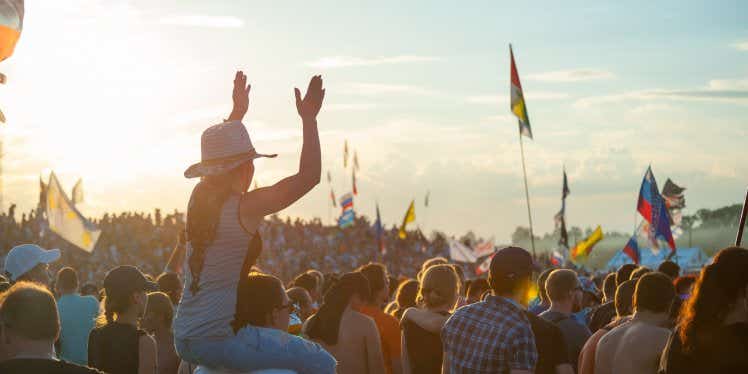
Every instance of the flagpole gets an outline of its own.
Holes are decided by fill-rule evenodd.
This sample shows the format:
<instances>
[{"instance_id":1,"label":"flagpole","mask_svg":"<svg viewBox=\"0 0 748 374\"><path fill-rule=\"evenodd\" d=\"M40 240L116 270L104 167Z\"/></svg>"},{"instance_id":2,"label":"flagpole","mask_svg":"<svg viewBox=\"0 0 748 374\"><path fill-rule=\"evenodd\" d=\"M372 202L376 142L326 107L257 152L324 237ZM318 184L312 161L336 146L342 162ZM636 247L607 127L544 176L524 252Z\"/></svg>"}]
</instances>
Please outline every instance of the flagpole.
<instances>
[{"instance_id":1,"label":"flagpole","mask_svg":"<svg viewBox=\"0 0 748 374\"><path fill-rule=\"evenodd\" d=\"M518 127L518 131L520 143L521 153L522 166L524 181L524 186L525 190L526 200L528 215L529 227L533 257L536 257L536 253L535 249L533 229L533 225L532 221L529 194L526 171L524 152L523 147L522 130L521 123Z\"/></svg>"}]
</instances>

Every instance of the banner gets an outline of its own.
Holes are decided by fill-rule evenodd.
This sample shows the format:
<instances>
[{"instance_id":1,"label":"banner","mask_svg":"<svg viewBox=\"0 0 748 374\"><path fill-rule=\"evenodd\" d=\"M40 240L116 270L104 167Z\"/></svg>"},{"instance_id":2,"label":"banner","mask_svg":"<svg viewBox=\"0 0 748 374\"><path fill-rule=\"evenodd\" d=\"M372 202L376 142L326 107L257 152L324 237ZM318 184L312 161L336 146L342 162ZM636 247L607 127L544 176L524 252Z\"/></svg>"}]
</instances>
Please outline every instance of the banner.
<instances>
[{"instance_id":1,"label":"banner","mask_svg":"<svg viewBox=\"0 0 748 374\"><path fill-rule=\"evenodd\" d=\"M101 231L82 216L65 194L58 181L54 173L51 173L46 193L46 211L50 229L64 239L84 250L88 252L92 252L101 233Z\"/></svg>"}]
</instances>

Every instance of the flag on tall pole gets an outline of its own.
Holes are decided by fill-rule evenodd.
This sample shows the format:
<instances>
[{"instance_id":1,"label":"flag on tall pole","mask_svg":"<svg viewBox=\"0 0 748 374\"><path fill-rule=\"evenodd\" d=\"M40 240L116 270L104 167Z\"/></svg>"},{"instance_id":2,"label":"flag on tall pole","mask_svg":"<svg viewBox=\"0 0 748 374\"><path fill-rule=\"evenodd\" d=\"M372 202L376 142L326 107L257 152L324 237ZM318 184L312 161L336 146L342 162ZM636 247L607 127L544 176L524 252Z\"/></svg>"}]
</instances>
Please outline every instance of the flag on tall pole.
<instances>
[{"instance_id":1,"label":"flag on tall pole","mask_svg":"<svg viewBox=\"0 0 748 374\"><path fill-rule=\"evenodd\" d=\"M336 200L334 192L334 191L331 187L330 194L331 201L332 203L332 207L337 207Z\"/></svg>"},{"instance_id":2,"label":"flag on tall pole","mask_svg":"<svg viewBox=\"0 0 748 374\"><path fill-rule=\"evenodd\" d=\"M527 112L526 102L525 102L522 88L511 45L510 43L511 73L511 86L510 90L511 96L511 110L518 119L519 123L520 133L528 138L533 139L533 137Z\"/></svg>"},{"instance_id":3,"label":"flag on tall pole","mask_svg":"<svg viewBox=\"0 0 748 374\"><path fill-rule=\"evenodd\" d=\"M428 207L429 205L430 191L427 191L427 192L424 199L424 207Z\"/></svg>"},{"instance_id":4,"label":"flag on tall pole","mask_svg":"<svg viewBox=\"0 0 748 374\"><path fill-rule=\"evenodd\" d=\"M536 254L535 250L533 228L528 186L527 183L527 176L524 156L523 139L523 135L533 140L533 138L528 115L518 72L514 58L511 43L510 46L510 57L511 61L510 82L510 95L511 99L510 104L510 109L514 115L518 118L519 126L519 136L523 174L527 208L532 251L534 258Z\"/></svg>"},{"instance_id":5,"label":"flag on tall pole","mask_svg":"<svg viewBox=\"0 0 748 374\"><path fill-rule=\"evenodd\" d=\"M469 263L475 263L478 259L475 254L475 253L471 248L457 240L453 239L449 241L449 249L450 259L453 261Z\"/></svg>"},{"instance_id":6,"label":"flag on tall pole","mask_svg":"<svg viewBox=\"0 0 748 374\"><path fill-rule=\"evenodd\" d=\"M66 195L54 173L51 173L46 193L46 209L47 217L50 229L61 237L69 242L90 253L94 248L102 231L88 221L75 207Z\"/></svg>"},{"instance_id":7,"label":"flag on tall pole","mask_svg":"<svg viewBox=\"0 0 748 374\"><path fill-rule=\"evenodd\" d=\"M338 220L338 224L340 228L345 228L354 225L355 215L353 204L353 196L350 192L345 194L340 197L340 205L342 210L341 215Z\"/></svg>"},{"instance_id":8,"label":"flag on tall pole","mask_svg":"<svg viewBox=\"0 0 748 374\"><path fill-rule=\"evenodd\" d=\"M634 264L639 264L641 260L641 254L640 250L638 246L636 235L634 234L629 240L625 246L622 251L626 255L632 260Z\"/></svg>"},{"instance_id":9,"label":"flag on tall pole","mask_svg":"<svg viewBox=\"0 0 748 374\"><path fill-rule=\"evenodd\" d=\"M381 219L379 207L377 202L376 207L376 218L375 227L377 239L377 244L381 255L386 255L386 248L384 244L383 237L383 230L384 232L383 225Z\"/></svg>"},{"instance_id":10,"label":"flag on tall pole","mask_svg":"<svg viewBox=\"0 0 748 374\"><path fill-rule=\"evenodd\" d=\"M359 170L359 163L357 153L358 152L354 150L353 161L353 166L354 170Z\"/></svg>"},{"instance_id":11,"label":"flag on tall pole","mask_svg":"<svg viewBox=\"0 0 748 374\"><path fill-rule=\"evenodd\" d=\"M327 179L328 183L331 183L332 181L331 173L328 169L327 174Z\"/></svg>"},{"instance_id":12,"label":"flag on tall pole","mask_svg":"<svg viewBox=\"0 0 748 374\"><path fill-rule=\"evenodd\" d=\"M649 224L649 233L650 239L655 247L658 247L657 240L661 239L666 241L671 251L671 255L675 253L676 248L670 226L670 222L665 201L659 192L655 178L649 166L642 181L637 207L637 210Z\"/></svg>"},{"instance_id":13,"label":"flag on tall pole","mask_svg":"<svg viewBox=\"0 0 748 374\"><path fill-rule=\"evenodd\" d=\"M408 223L415 221L415 212L414 201L411 201L398 232L399 239L405 239L407 234L406 233L406 227Z\"/></svg>"},{"instance_id":14,"label":"flag on tall pole","mask_svg":"<svg viewBox=\"0 0 748 374\"><path fill-rule=\"evenodd\" d=\"M79 179L74 186L71 193L72 197L72 202L74 205L78 205L84 201L83 192L82 179Z\"/></svg>"},{"instance_id":15,"label":"flag on tall pole","mask_svg":"<svg viewBox=\"0 0 748 374\"><path fill-rule=\"evenodd\" d=\"M566 229L565 218L565 201L566 197L570 194L570 189L569 191L567 176L564 167L563 174L562 197L562 205L560 210L554 217L556 228L560 230L560 238L558 244L562 246L567 249L569 248L568 241L568 234Z\"/></svg>"},{"instance_id":16,"label":"flag on tall pole","mask_svg":"<svg viewBox=\"0 0 748 374\"><path fill-rule=\"evenodd\" d=\"M347 168L348 161L349 155L349 151L347 139L344 142L344 164L344 168Z\"/></svg>"},{"instance_id":17,"label":"flag on tall pole","mask_svg":"<svg viewBox=\"0 0 748 374\"><path fill-rule=\"evenodd\" d=\"M352 191L354 195L356 195L358 194L356 181L356 170L357 169L353 168L352 173Z\"/></svg>"}]
</instances>

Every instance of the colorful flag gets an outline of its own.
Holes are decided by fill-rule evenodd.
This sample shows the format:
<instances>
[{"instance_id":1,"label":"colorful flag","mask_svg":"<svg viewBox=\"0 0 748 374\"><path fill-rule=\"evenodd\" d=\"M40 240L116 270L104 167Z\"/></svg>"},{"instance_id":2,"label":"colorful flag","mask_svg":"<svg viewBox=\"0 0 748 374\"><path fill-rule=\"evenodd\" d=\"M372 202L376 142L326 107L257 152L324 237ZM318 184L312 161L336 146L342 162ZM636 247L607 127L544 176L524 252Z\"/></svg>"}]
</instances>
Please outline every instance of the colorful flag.
<instances>
[{"instance_id":1,"label":"colorful flag","mask_svg":"<svg viewBox=\"0 0 748 374\"><path fill-rule=\"evenodd\" d=\"M340 228L344 228L352 226L354 223L355 218L355 214L353 206L353 197L351 193L347 193L342 195L340 199L340 205L342 210L341 215L338 220L338 224Z\"/></svg>"},{"instance_id":2,"label":"colorful flag","mask_svg":"<svg viewBox=\"0 0 748 374\"><path fill-rule=\"evenodd\" d=\"M65 194L61 186L54 173L51 172L46 195L46 209L49 226L50 229L64 239L84 250L88 252L92 252L102 231L88 221L83 216L75 207Z\"/></svg>"},{"instance_id":3,"label":"colorful flag","mask_svg":"<svg viewBox=\"0 0 748 374\"><path fill-rule=\"evenodd\" d=\"M494 255L492 254L493 255L487 257L476 267L475 272L477 276L479 276L486 273L490 270L490 264Z\"/></svg>"},{"instance_id":4,"label":"colorful flag","mask_svg":"<svg viewBox=\"0 0 748 374\"><path fill-rule=\"evenodd\" d=\"M623 253L628 256L632 260L634 264L639 264L641 259L641 254L640 250L638 246L636 235L633 235L627 243L623 249Z\"/></svg>"},{"instance_id":5,"label":"colorful flag","mask_svg":"<svg viewBox=\"0 0 748 374\"><path fill-rule=\"evenodd\" d=\"M71 193L72 197L72 204L77 205L83 202L84 202L83 194L82 179L79 179L74 186Z\"/></svg>"},{"instance_id":6,"label":"colorful flag","mask_svg":"<svg viewBox=\"0 0 748 374\"><path fill-rule=\"evenodd\" d=\"M582 263L586 261L593 248L595 244L602 240L604 236L602 230L599 225L594 232L588 237L584 240L576 245L570 252L571 260L576 263Z\"/></svg>"},{"instance_id":7,"label":"colorful flag","mask_svg":"<svg viewBox=\"0 0 748 374\"><path fill-rule=\"evenodd\" d=\"M474 246L473 250L475 257L479 258L492 253L494 251L495 247L494 243L495 239L493 237L488 240L477 244Z\"/></svg>"},{"instance_id":8,"label":"colorful flag","mask_svg":"<svg viewBox=\"0 0 748 374\"><path fill-rule=\"evenodd\" d=\"M355 167L352 171L352 190L354 195L357 195L358 191L357 192L356 176L355 171L356 173Z\"/></svg>"},{"instance_id":9,"label":"colorful flag","mask_svg":"<svg viewBox=\"0 0 748 374\"><path fill-rule=\"evenodd\" d=\"M22 31L24 15L24 0L0 0L0 62L11 56Z\"/></svg>"},{"instance_id":10,"label":"colorful flag","mask_svg":"<svg viewBox=\"0 0 748 374\"><path fill-rule=\"evenodd\" d=\"M550 260L551 264L557 267L560 267L564 265L565 259L562 253L557 250L554 250L550 256Z\"/></svg>"},{"instance_id":11,"label":"colorful flag","mask_svg":"<svg viewBox=\"0 0 748 374\"><path fill-rule=\"evenodd\" d=\"M451 260L453 261L469 263L475 263L478 259L472 249L462 243L454 239L449 241L449 252Z\"/></svg>"},{"instance_id":12,"label":"colorful flag","mask_svg":"<svg viewBox=\"0 0 748 374\"><path fill-rule=\"evenodd\" d=\"M332 207L337 207L335 195L333 189L331 188L330 192L330 196L332 204Z\"/></svg>"},{"instance_id":13,"label":"colorful flag","mask_svg":"<svg viewBox=\"0 0 748 374\"><path fill-rule=\"evenodd\" d=\"M510 46L511 70L511 83L510 87L511 101L510 106L511 110L518 119L519 123L519 127L521 134L533 140L533 138L522 89L511 45Z\"/></svg>"},{"instance_id":14,"label":"colorful flag","mask_svg":"<svg viewBox=\"0 0 748 374\"><path fill-rule=\"evenodd\" d=\"M656 180L649 166L642 181L637 207L637 210L650 225L650 238L652 238L654 246L657 246L657 239L661 239L666 241L672 252L675 252L675 244L671 229L671 225L665 201L660 194L656 184Z\"/></svg>"},{"instance_id":15,"label":"colorful flag","mask_svg":"<svg viewBox=\"0 0 748 374\"><path fill-rule=\"evenodd\" d=\"M676 239L684 232L681 226L682 222L682 211L686 206L684 194L686 188L678 186L668 178L662 190L662 195L665 201L671 226L671 231L674 239Z\"/></svg>"},{"instance_id":16,"label":"colorful flag","mask_svg":"<svg viewBox=\"0 0 748 374\"><path fill-rule=\"evenodd\" d=\"M348 161L349 155L349 150L347 140L347 138L344 142L344 168L347 168Z\"/></svg>"},{"instance_id":17,"label":"colorful flag","mask_svg":"<svg viewBox=\"0 0 748 374\"><path fill-rule=\"evenodd\" d=\"M405 239L406 237L406 227L408 223L415 221L415 214L414 201L411 201L411 202L407 211L403 219L403 221L399 230L398 235L400 239Z\"/></svg>"},{"instance_id":18,"label":"colorful flag","mask_svg":"<svg viewBox=\"0 0 748 374\"><path fill-rule=\"evenodd\" d=\"M427 192L424 199L424 206L427 207L429 206L430 192L431 191L427 191Z\"/></svg>"},{"instance_id":19,"label":"colorful flag","mask_svg":"<svg viewBox=\"0 0 748 374\"><path fill-rule=\"evenodd\" d=\"M359 170L359 163L357 153L358 152L354 150L353 161L353 166L354 170Z\"/></svg>"},{"instance_id":20,"label":"colorful flag","mask_svg":"<svg viewBox=\"0 0 748 374\"><path fill-rule=\"evenodd\" d=\"M380 214L378 203L376 205L376 218L375 227L377 239L377 244L381 255L385 255L387 251L384 244L383 235L383 231L384 231Z\"/></svg>"}]
</instances>

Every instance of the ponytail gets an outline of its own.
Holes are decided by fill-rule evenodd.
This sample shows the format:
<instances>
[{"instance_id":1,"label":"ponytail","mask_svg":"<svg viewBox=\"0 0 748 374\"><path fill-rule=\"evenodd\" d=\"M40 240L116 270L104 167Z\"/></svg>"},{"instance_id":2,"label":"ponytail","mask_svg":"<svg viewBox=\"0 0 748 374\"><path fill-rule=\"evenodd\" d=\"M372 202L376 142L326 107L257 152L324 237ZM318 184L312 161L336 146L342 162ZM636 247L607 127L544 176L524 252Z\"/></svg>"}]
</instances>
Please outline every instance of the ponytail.
<instances>
[{"instance_id":1,"label":"ponytail","mask_svg":"<svg viewBox=\"0 0 748 374\"><path fill-rule=\"evenodd\" d=\"M96 320L96 327L102 327L115 321L115 316L125 312L132 306L131 299L131 295L118 295L114 296L109 294L104 296L103 300L101 302L101 308L100 313Z\"/></svg>"}]
</instances>

